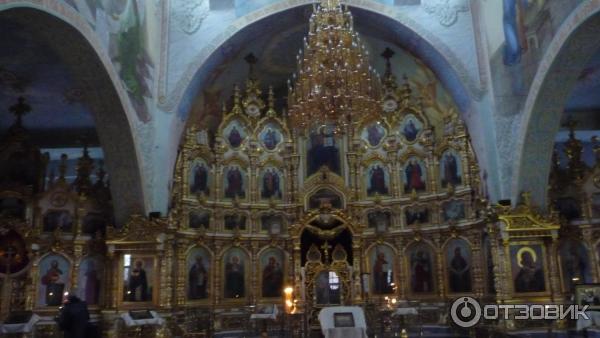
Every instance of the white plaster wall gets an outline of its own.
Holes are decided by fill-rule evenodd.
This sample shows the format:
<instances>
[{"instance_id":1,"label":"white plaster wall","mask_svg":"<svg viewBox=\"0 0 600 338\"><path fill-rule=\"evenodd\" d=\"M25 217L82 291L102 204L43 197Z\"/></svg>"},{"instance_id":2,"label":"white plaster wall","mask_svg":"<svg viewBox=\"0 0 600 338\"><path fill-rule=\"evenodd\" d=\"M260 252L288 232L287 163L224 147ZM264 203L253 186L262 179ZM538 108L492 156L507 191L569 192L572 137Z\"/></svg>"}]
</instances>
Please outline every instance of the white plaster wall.
<instances>
[{"instance_id":1,"label":"white plaster wall","mask_svg":"<svg viewBox=\"0 0 600 338\"><path fill-rule=\"evenodd\" d=\"M501 47L504 42L503 19L503 6L501 0L474 0L476 1L480 1L481 15L481 23L487 35L487 45L490 56L492 55Z\"/></svg>"}]
</instances>

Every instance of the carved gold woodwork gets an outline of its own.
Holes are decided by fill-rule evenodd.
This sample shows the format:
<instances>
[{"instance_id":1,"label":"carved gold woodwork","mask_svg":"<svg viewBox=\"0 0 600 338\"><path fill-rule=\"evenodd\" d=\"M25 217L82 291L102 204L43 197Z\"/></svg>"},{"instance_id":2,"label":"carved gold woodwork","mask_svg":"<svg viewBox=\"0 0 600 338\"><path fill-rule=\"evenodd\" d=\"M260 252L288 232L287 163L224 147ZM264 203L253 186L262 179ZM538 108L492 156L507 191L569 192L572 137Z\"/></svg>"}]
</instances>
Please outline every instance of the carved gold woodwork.
<instances>
[{"instance_id":1,"label":"carved gold woodwork","mask_svg":"<svg viewBox=\"0 0 600 338\"><path fill-rule=\"evenodd\" d=\"M557 266L557 245L559 236L560 224L556 214L552 214L548 217L542 216L536 208L532 206L528 193L523 193L521 203L514 208L507 206L496 206L497 220L496 229L500 243L498 249L494 251L495 262L499 263L495 282L498 293L498 301L506 302L533 301L546 302L562 300L560 271ZM543 260L541 266L536 265L537 269L542 269L544 281L544 290L532 292L518 292L514 289L516 284L512 271L518 267L512 265L513 259L518 265L520 257L511 257L511 246L518 246L531 251L533 247L540 247L541 257L537 257L533 250L534 261Z\"/></svg>"}]
</instances>

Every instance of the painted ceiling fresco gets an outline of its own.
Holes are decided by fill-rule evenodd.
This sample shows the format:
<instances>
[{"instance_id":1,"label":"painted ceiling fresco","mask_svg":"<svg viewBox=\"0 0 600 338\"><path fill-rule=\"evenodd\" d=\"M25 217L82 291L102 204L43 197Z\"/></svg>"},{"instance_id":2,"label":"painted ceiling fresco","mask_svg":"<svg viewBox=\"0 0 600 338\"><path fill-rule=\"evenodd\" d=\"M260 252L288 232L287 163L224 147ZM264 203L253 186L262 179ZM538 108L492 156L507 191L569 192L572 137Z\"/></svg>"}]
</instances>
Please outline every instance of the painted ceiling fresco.
<instances>
[{"instance_id":1,"label":"painted ceiling fresco","mask_svg":"<svg viewBox=\"0 0 600 338\"><path fill-rule=\"evenodd\" d=\"M35 132L41 146L50 146L51 141L62 143L61 145L71 145L78 140L68 140L75 137L81 142L96 143L95 123L92 114L81 100L81 90L75 86L69 73L63 62L54 50L32 31L18 23L8 20L0 20L0 30L3 36L0 54L0 134L4 132L14 121L14 116L10 114L8 108L16 103L18 97L24 97L33 110L24 116L23 121L25 127ZM61 131L70 137L62 138L56 135L47 140L42 140L43 136L53 131Z\"/></svg>"},{"instance_id":2,"label":"painted ceiling fresco","mask_svg":"<svg viewBox=\"0 0 600 338\"><path fill-rule=\"evenodd\" d=\"M121 80L121 84L127 93L139 119L144 122L148 122L151 118L150 107L152 96L152 87L154 72L154 61L152 60L149 43L149 33L150 27L154 21L148 19L148 13L154 11L155 1L135 0L64 0L82 15L94 29L118 70Z\"/></svg>"},{"instance_id":3,"label":"painted ceiling fresco","mask_svg":"<svg viewBox=\"0 0 600 338\"><path fill-rule=\"evenodd\" d=\"M312 6L303 6L279 14L276 20L262 20L246 28L242 33L235 36L221 48L218 55L213 55L208 62L213 64L205 68L211 71L203 75L202 86L192 105L191 114L191 121L212 129L219 124L222 113L222 102L230 102L233 86L237 84L243 87L250 68L243 58L251 52L259 59L254 72L261 82L265 93L269 85L273 86L279 110L284 106L287 92L287 81L296 70L296 57L308 28L307 23L312 11ZM352 9L355 19L355 26L365 44L371 52L371 65L383 74L385 61L380 55L386 47L390 47L396 51L396 55L392 60L394 72L399 80L406 74L420 94L436 100L439 104L439 112L456 109L453 101L428 67L410 53L412 48L419 48L416 41L407 40L398 31L398 27L389 27L374 14L364 10ZM409 47L403 50L400 46Z\"/></svg>"}]
</instances>

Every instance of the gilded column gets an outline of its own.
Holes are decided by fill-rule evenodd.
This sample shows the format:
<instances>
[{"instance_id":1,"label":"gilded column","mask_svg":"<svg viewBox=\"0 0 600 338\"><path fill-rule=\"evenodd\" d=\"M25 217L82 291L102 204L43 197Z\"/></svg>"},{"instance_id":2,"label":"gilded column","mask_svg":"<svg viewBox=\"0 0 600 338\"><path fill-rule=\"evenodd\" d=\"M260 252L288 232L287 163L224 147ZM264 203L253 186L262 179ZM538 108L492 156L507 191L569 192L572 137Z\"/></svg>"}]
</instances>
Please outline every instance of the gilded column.
<instances>
[{"instance_id":1,"label":"gilded column","mask_svg":"<svg viewBox=\"0 0 600 338\"><path fill-rule=\"evenodd\" d=\"M446 289L444 281L445 281L445 276L443 264L443 250L442 248L440 235L441 234L437 233L433 235L433 242L435 246L434 248L436 255L437 278L438 290L439 295L443 300L446 295Z\"/></svg>"},{"instance_id":2,"label":"gilded column","mask_svg":"<svg viewBox=\"0 0 600 338\"><path fill-rule=\"evenodd\" d=\"M350 276L350 285L354 285L355 278L361 278L361 273L365 271L364 261L363 257L366 257L362 249L363 247L363 239L356 236L352 243L353 255L353 270L354 276ZM358 304L362 302L361 292L357 291L353 286L354 294L354 303Z\"/></svg>"},{"instance_id":3,"label":"gilded column","mask_svg":"<svg viewBox=\"0 0 600 338\"><path fill-rule=\"evenodd\" d=\"M214 285L212 289L214 290L214 299L215 305L219 305L222 299L221 285L222 267L223 258L222 245L221 241L215 241L215 262Z\"/></svg>"},{"instance_id":4,"label":"gilded column","mask_svg":"<svg viewBox=\"0 0 600 338\"><path fill-rule=\"evenodd\" d=\"M304 311L305 303L305 291L303 287L303 281L301 261L301 253L300 238L294 238L293 247L294 274L294 287L296 296L299 300L298 305L301 311Z\"/></svg>"},{"instance_id":5,"label":"gilded column","mask_svg":"<svg viewBox=\"0 0 600 338\"><path fill-rule=\"evenodd\" d=\"M181 306L185 304L186 296L185 281L186 283L186 253L189 247L189 243L187 239L180 239L175 246L176 258L175 256L177 268L175 283L175 305Z\"/></svg>"},{"instance_id":6,"label":"gilded column","mask_svg":"<svg viewBox=\"0 0 600 338\"><path fill-rule=\"evenodd\" d=\"M478 230L472 229L472 235L470 241L472 245L471 249L472 255L472 271L473 291L477 298L481 299L484 295L486 286L483 266L484 262L485 253L482 252L481 234Z\"/></svg>"},{"instance_id":7,"label":"gilded column","mask_svg":"<svg viewBox=\"0 0 600 338\"><path fill-rule=\"evenodd\" d=\"M358 168L357 161L357 157L356 153L346 153L349 170L349 186L351 194L355 200L359 200L359 185L357 182L358 171L357 166Z\"/></svg>"},{"instance_id":8,"label":"gilded column","mask_svg":"<svg viewBox=\"0 0 600 338\"><path fill-rule=\"evenodd\" d=\"M252 285L250 298L251 300L251 304L256 304L260 293L259 292L260 285L258 276L259 272L258 265L259 267L258 260L259 242L253 241L251 244L251 266L256 268L252 269L251 281L251 285Z\"/></svg>"},{"instance_id":9,"label":"gilded column","mask_svg":"<svg viewBox=\"0 0 600 338\"><path fill-rule=\"evenodd\" d=\"M560 278L560 274L558 268L557 256L558 252L558 236L553 236L548 246L548 263L549 261L550 288L552 300L553 302L557 302L562 301L562 296Z\"/></svg>"},{"instance_id":10,"label":"gilded column","mask_svg":"<svg viewBox=\"0 0 600 338\"><path fill-rule=\"evenodd\" d=\"M404 247L406 241L401 237L397 237L395 240L396 249L397 251L396 274L398 290L398 297L403 300L407 298L407 289L409 286L407 283L407 279L406 277L409 272L409 268L405 268L405 264L406 258Z\"/></svg>"}]
</instances>

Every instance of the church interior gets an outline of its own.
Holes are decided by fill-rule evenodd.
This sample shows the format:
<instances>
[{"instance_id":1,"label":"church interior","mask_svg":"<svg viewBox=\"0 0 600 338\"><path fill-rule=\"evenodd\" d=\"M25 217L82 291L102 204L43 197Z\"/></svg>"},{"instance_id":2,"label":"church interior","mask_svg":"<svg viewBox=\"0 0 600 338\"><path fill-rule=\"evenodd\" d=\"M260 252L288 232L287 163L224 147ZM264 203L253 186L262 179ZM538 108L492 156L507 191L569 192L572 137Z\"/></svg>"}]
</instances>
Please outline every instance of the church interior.
<instances>
[{"instance_id":1,"label":"church interior","mask_svg":"<svg viewBox=\"0 0 600 338\"><path fill-rule=\"evenodd\" d=\"M600 0L0 0L0 337L93 337L71 334L57 319L72 298L85 302L89 313L88 331L99 337L253 338L258 337L600 337L600 117L600 52ZM547 309L576 309L556 317Z\"/></svg>"}]
</instances>

